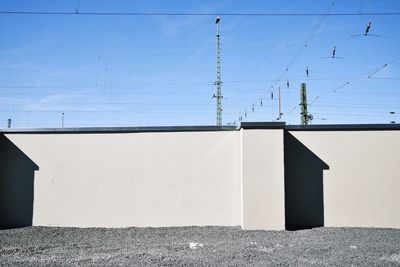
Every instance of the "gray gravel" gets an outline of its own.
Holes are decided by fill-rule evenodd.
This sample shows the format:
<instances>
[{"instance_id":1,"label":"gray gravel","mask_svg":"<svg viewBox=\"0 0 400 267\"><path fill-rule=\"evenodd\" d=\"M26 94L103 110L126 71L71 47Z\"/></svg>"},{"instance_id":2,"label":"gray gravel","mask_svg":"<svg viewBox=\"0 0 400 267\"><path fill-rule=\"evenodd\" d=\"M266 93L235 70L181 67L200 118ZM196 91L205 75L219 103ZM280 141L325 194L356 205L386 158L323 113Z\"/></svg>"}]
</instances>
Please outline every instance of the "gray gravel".
<instances>
[{"instance_id":1,"label":"gray gravel","mask_svg":"<svg viewBox=\"0 0 400 267\"><path fill-rule=\"evenodd\" d=\"M352 265L373 266L400 266L400 230L390 229L346 228L320 228L292 232L284 231L244 231L237 227L192 227L156 228L92 229L45 227L27 227L18 229L0 231L0 265L18 265L22 266L33 265L113 265L192 266L202 266L285 265L302 266L319 265L333 265L348 266Z\"/></svg>"}]
</instances>

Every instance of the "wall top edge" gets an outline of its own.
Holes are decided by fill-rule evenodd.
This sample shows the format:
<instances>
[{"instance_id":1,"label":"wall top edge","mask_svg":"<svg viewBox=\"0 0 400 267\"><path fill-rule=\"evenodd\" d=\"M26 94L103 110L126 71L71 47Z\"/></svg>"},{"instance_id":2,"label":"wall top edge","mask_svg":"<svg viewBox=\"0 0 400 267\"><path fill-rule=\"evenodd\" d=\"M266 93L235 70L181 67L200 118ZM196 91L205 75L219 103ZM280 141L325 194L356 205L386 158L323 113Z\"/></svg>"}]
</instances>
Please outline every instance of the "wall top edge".
<instances>
[{"instance_id":1,"label":"wall top edge","mask_svg":"<svg viewBox=\"0 0 400 267\"><path fill-rule=\"evenodd\" d=\"M242 122L240 126L157 126L135 127L90 127L68 128L34 128L22 129L18 128L4 129L0 129L0 134L11 134L56 133L62 134L85 133L127 133L150 132L191 132L214 131L236 131L242 129L246 130L259 129L279 129L291 131L359 131L382 130L400 130L400 124L346 124L302 125L288 125L284 122Z\"/></svg>"},{"instance_id":2,"label":"wall top edge","mask_svg":"<svg viewBox=\"0 0 400 267\"><path fill-rule=\"evenodd\" d=\"M240 128L245 129L282 129L292 131L361 131L384 130L400 130L400 124L322 124L316 125L318 124L310 125L288 125L284 122L243 122Z\"/></svg>"},{"instance_id":3,"label":"wall top edge","mask_svg":"<svg viewBox=\"0 0 400 267\"><path fill-rule=\"evenodd\" d=\"M285 129L291 131L365 131L388 130L400 130L400 124L325 124L323 125L289 125L285 126Z\"/></svg>"},{"instance_id":4,"label":"wall top edge","mask_svg":"<svg viewBox=\"0 0 400 267\"><path fill-rule=\"evenodd\" d=\"M16 128L8 129L0 129L0 133L7 134L11 133L15 134L24 133L57 133L62 134L85 133L127 133L150 132L191 132L214 131L230 131L239 130L239 127L235 126L148 126L144 127L90 127L68 128L36 128L20 129Z\"/></svg>"},{"instance_id":5,"label":"wall top edge","mask_svg":"<svg viewBox=\"0 0 400 267\"><path fill-rule=\"evenodd\" d=\"M286 124L285 122L242 122L240 126L241 129L284 129Z\"/></svg>"}]
</instances>

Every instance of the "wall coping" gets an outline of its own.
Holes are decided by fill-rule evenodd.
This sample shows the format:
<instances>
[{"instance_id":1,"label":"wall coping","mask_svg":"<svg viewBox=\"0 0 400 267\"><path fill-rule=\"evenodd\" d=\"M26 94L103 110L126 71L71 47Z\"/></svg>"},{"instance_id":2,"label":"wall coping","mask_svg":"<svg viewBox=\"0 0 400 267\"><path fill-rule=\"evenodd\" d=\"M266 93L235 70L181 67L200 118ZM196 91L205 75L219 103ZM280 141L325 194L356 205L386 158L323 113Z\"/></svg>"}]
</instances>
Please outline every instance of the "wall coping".
<instances>
[{"instance_id":1,"label":"wall coping","mask_svg":"<svg viewBox=\"0 0 400 267\"><path fill-rule=\"evenodd\" d=\"M400 130L400 124L328 124L330 125L327 124L323 125L289 125L285 126L285 129L291 131L365 131L388 130Z\"/></svg>"},{"instance_id":2,"label":"wall coping","mask_svg":"<svg viewBox=\"0 0 400 267\"><path fill-rule=\"evenodd\" d=\"M279 129L291 131L355 131L390 130L400 130L400 124L334 124L312 125L288 125L284 122L243 122L238 126L159 126L131 127L88 127L66 128L23 128L0 129L0 134L51 134L96 133L129 133L152 132L192 132L215 131L237 131L241 129L249 130L258 129Z\"/></svg>"},{"instance_id":3,"label":"wall coping","mask_svg":"<svg viewBox=\"0 0 400 267\"><path fill-rule=\"evenodd\" d=\"M16 128L6 129L0 129L0 133L6 134L10 133L17 134L24 133L28 134L35 133L57 133L62 134L85 133L128 133L151 132L191 132L214 131L230 131L240 129L236 126L146 126L144 127L90 127L68 128L34 128L20 129Z\"/></svg>"}]
</instances>

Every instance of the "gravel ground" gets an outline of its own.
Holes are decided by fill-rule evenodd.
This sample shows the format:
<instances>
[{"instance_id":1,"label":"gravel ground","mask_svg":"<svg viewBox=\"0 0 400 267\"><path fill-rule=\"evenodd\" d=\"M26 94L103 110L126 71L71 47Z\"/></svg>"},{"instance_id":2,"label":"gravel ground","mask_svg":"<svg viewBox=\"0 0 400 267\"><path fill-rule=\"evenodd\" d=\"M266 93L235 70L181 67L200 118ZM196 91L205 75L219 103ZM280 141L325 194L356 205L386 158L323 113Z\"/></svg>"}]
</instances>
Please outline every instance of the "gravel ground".
<instances>
[{"instance_id":1,"label":"gravel ground","mask_svg":"<svg viewBox=\"0 0 400 267\"><path fill-rule=\"evenodd\" d=\"M0 265L18 265L22 266L33 265L131 265L141 266L145 265L160 266L199 266L287 265L299 266L322 265L333 265L348 266L352 265L373 266L400 266L400 230L390 229L348 228L318 228L310 230L294 231L244 231L237 227L187 227L165 228L126 228L122 229L37 227L28 227L17 229L0 231Z\"/></svg>"}]
</instances>

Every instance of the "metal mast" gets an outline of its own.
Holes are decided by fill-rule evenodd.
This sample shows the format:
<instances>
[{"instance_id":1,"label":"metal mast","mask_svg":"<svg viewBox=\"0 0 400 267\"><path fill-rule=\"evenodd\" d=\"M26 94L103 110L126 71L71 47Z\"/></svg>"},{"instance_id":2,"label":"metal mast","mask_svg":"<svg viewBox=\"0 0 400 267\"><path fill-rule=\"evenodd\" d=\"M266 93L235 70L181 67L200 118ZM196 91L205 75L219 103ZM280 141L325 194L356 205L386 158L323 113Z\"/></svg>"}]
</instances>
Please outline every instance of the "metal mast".
<instances>
[{"instance_id":1,"label":"metal mast","mask_svg":"<svg viewBox=\"0 0 400 267\"><path fill-rule=\"evenodd\" d=\"M301 125L308 125L308 119L309 121L307 106L306 86L306 84L304 83L302 83L300 87L300 102L301 110L300 114L301 118Z\"/></svg>"},{"instance_id":2,"label":"metal mast","mask_svg":"<svg viewBox=\"0 0 400 267\"><path fill-rule=\"evenodd\" d=\"M277 120L280 120L281 119L283 114L281 108L281 89L279 85L279 92L278 90L279 94L279 103L278 110L279 114L278 112L278 116Z\"/></svg>"},{"instance_id":3,"label":"metal mast","mask_svg":"<svg viewBox=\"0 0 400 267\"><path fill-rule=\"evenodd\" d=\"M216 89L216 93L214 96L216 99L216 125L221 127L222 123L222 99L221 84L222 84L221 80L221 76L220 55L220 38L219 27L220 17L217 17L215 23L217 25L216 44L216 83L215 81Z\"/></svg>"}]
</instances>

